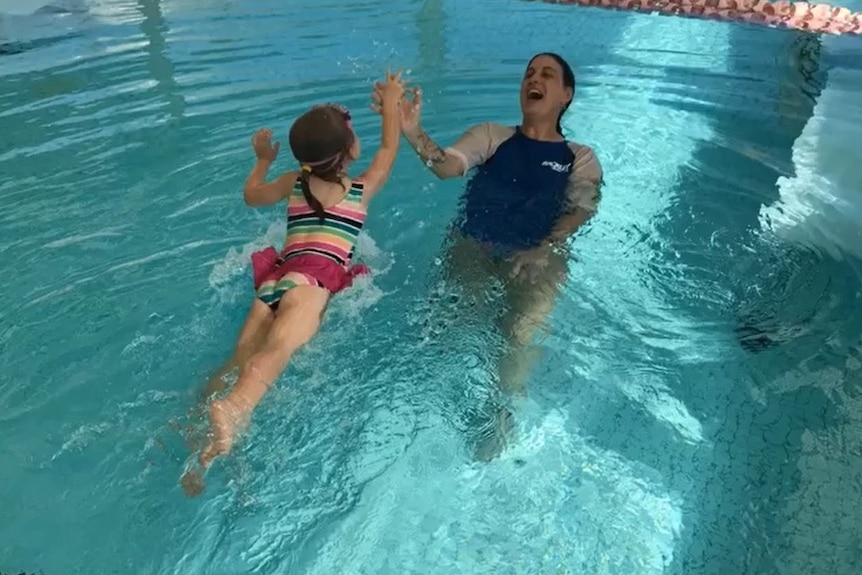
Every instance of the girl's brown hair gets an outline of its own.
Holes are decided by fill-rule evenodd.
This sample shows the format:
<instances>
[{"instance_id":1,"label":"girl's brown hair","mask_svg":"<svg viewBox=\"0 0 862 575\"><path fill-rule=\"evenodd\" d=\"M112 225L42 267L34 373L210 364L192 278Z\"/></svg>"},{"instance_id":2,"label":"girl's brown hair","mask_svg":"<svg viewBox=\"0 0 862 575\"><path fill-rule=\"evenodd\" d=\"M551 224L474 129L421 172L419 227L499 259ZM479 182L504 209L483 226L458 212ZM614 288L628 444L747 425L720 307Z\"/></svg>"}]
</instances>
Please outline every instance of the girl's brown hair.
<instances>
[{"instance_id":1,"label":"girl's brown hair","mask_svg":"<svg viewBox=\"0 0 862 575\"><path fill-rule=\"evenodd\" d=\"M300 182L303 194L307 202L322 220L325 216L325 210L321 203L311 192L308 179L313 175L325 181L339 184L343 187L343 169L355 139L351 125L349 112L345 108L333 104L317 105L298 118L291 127L289 134L289 142L293 155L301 164Z\"/></svg>"}]
</instances>

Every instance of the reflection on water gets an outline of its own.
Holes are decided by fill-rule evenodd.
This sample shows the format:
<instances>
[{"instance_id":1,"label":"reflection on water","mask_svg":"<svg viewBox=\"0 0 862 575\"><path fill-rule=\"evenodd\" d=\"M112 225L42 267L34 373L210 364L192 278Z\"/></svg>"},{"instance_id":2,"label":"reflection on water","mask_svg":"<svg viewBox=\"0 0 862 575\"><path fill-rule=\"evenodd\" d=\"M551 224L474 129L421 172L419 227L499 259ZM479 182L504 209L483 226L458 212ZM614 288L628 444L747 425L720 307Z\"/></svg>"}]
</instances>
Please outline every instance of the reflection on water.
<instances>
[{"instance_id":1,"label":"reflection on water","mask_svg":"<svg viewBox=\"0 0 862 575\"><path fill-rule=\"evenodd\" d=\"M795 145L830 81L819 39L785 32L522 3L428 1L396 10L373 0L348 5L137 0L91 3L86 18L63 32L17 39L27 50L0 55L0 201L0 259L9 273L0 275L1 423L0 503L9 511L0 532L0 569L64 571L207 572L369 572L807 573L820 557L836 573L853 573L853 547L816 515L794 522L814 501L845 531L854 532L852 483L858 470L858 376L862 360L859 260L833 236L792 243L761 224L760 211L783 197L782 178L800 177ZM248 304L248 254L284 236L279 209L248 210L239 194L252 157L247 138L258 125L271 126L284 138L289 121L315 99L337 100L351 107L367 151L378 138L378 119L365 109L370 84L387 67L409 67L426 94L425 127L445 146L475 121L517 122L517 82L528 56L548 48L549 39L577 65L579 93L565 129L598 151L607 180L601 213L574 242L569 274L524 396L511 399L517 439L494 463L475 463L469 439L497 391L493 360L501 340L479 308L465 310L439 277L446 227L454 217L463 182L436 182L406 146L359 247L376 274L334 302L322 331L263 404L241 450L212 470L203 499L185 501L176 482L187 453L171 422L184 414L198 388L229 351ZM47 534L66 532L66 542L44 547ZM488 286L485 303L494 308L501 292Z\"/></svg>"}]
</instances>

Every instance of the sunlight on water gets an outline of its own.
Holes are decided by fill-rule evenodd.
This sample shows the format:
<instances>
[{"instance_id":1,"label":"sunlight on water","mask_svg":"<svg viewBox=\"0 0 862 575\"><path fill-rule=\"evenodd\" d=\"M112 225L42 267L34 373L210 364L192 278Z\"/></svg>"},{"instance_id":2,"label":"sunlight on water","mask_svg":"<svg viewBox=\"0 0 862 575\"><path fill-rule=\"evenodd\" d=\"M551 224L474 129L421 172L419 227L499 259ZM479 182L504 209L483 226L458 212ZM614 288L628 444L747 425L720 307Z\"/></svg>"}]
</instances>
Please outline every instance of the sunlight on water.
<instances>
[{"instance_id":1,"label":"sunlight on water","mask_svg":"<svg viewBox=\"0 0 862 575\"><path fill-rule=\"evenodd\" d=\"M557 569L577 569L592 573L661 573L673 557L673 540L680 528L681 516L673 501L660 486L637 479L638 469L613 454L598 451L566 430L572 425L560 411L551 411L525 429L520 443L492 466L463 465L457 453L444 449L432 430L416 433L412 451L394 461L387 475L369 483L353 514L324 545L310 573L329 573L334 570L421 573L428 564L450 573L501 572L511 568L521 572L553 572ZM519 544L500 536L509 533ZM578 564L572 564L573 557L585 558Z\"/></svg>"}]
</instances>

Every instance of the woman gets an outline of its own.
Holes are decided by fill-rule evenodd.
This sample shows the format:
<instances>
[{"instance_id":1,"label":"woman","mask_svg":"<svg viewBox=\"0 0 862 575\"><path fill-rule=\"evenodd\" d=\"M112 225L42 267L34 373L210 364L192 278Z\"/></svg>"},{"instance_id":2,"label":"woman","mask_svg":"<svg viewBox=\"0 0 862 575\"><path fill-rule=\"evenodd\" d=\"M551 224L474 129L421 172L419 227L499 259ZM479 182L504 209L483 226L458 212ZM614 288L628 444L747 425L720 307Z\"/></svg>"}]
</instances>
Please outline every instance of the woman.
<instances>
[{"instance_id":1,"label":"woman","mask_svg":"<svg viewBox=\"0 0 862 575\"><path fill-rule=\"evenodd\" d=\"M420 124L422 102L420 89L416 86L401 105L401 130L423 162L441 179L463 176L475 168L463 198L463 208L451 229L446 261L447 273L462 285L484 289L500 283L506 300L497 320L508 344L498 360L497 373L505 393L521 392L531 362L531 342L539 327L545 322L567 272L566 241L596 212L602 175L601 165L590 147L565 140L560 121L574 98L575 80L571 67L558 54L542 53L530 59L520 86L521 125L514 127L489 122L470 127L453 146L443 149L429 137ZM382 85L375 87L372 107L379 111ZM506 416L497 428L511 425Z\"/></svg>"}]
</instances>

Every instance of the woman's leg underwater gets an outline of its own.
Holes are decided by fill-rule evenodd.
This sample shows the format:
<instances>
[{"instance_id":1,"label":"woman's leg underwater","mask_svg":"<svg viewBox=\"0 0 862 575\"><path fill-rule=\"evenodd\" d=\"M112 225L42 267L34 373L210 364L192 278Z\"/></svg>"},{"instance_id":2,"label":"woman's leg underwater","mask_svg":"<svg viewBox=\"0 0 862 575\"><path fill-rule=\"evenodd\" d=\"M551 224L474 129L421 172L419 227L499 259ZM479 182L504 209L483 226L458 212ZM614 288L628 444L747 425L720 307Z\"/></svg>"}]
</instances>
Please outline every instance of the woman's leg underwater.
<instances>
[{"instance_id":1,"label":"woman's leg underwater","mask_svg":"<svg viewBox=\"0 0 862 575\"><path fill-rule=\"evenodd\" d=\"M433 284L430 288L425 304L423 327L425 337L432 335L436 341L445 339L444 335L457 325L462 327L475 318L489 311L480 308L494 304L489 294L491 288L494 264L475 242L456 233L450 233L443 243L439 264L432 273Z\"/></svg>"},{"instance_id":2,"label":"woman's leg underwater","mask_svg":"<svg viewBox=\"0 0 862 575\"><path fill-rule=\"evenodd\" d=\"M489 356L497 355L497 336L493 328L498 326L505 301L505 282L507 270L503 263L493 258L472 239L453 234L447 247L443 260L443 271L448 289L461 293L456 303L449 305L448 315L456 317L462 329L478 330L485 334L482 354ZM511 427L511 414L502 402L496 389L488 389L486 400L467 406L466 423L470 430L475 458L482 461L488 461L499 455L502 450L508 431ZM450 345L459 343L459 337L448 328L441 331ZM464 408L460 405L454 409Z\"/></svg>"},{"instance_id":3,"label":"woman's leg underwater","mask_svg":"<svg viewBox=\"0 0 862 575\"><path fill-rule=\"evenodd\" d=\"M548 265L532 275L527 273L509 280L506 285L505 309L499 317L498 326L505 340L503 348L498 355L496 369L501 391L506 396L522 395L531 369L539 355L539 350L533 344L534 337L546 324L566 274L566 261L564 257L553 255L549 259ZM494 417L483 430L475 448L475 455L478 460L489 461L499 456L510 438L514 423L512 414L501 402Z\"/></svg>"},{"instance_id":4,"label":"woman's leg underwater","mask_svg":"<svg viewBox=\"0 0 862 575\"><path fill-rule=\"evenodd\" d=\"M507 394L520 395L524 393L529 372L539 354L533 343L535 337L539 331L546 328L548 319L560 293L561 287L567 276L567 259L562 254L550 254L546 266L532 273L526 272L510 281L507 286L507 306L500 320L500 327L507 344L498 359L498 373L502 390Z\"/></svg>"}]
</instances>

